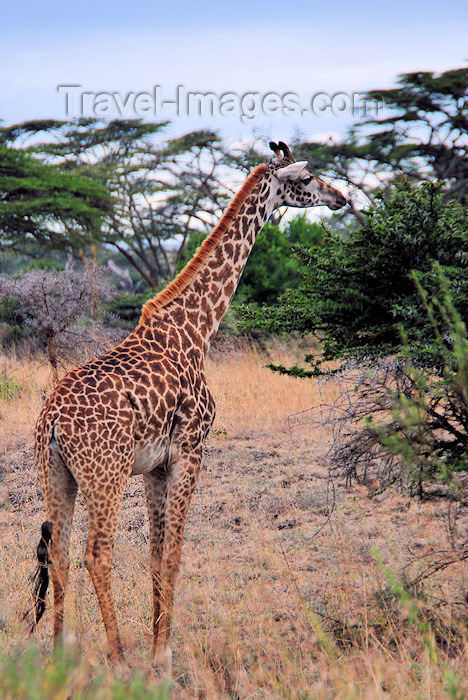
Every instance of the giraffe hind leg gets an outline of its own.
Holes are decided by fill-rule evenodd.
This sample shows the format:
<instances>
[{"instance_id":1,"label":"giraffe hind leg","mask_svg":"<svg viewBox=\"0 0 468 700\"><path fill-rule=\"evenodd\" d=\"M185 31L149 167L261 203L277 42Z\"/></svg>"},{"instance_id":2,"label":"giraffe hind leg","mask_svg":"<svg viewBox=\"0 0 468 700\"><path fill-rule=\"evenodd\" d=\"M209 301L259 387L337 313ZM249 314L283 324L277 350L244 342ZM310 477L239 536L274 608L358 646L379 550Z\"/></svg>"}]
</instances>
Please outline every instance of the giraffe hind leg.
<instances>
[{"instance_id":1,"label":"giraffe hind leg","mask_svg":"<svg viewBox=\"0 0 468 700\"><path fill-rule=\"evenodd\" d=\"M53 587L54 605L54 643L56 647L60 646L62 638L64 611L64 599L66 587L68 583L69 559L69 545L77 488L76 481L60 456L57 445L54 441L51 445L49 475L49 502L47 506L48 517L53 524L53 530L50 551L51 566L50 570Z\"/></svg>"},{"instance_id":2,"label":"giraffe hind leg","mask_svg":"<svg viewBox=\"0 0 468 700\"><path fill-rule=\"evenodd\" d=\"M46 505L48 520L43 523L41 539L37 549L38 564L34 578L34 589L33 593L34 607L34 617L30 627L32 632L45 611L45 599L50 577L52 581L54 602L54 641L56 646L60 643L63 626L64 604L65 589L68 581L68 556L69 542L77 488L76 482L60 456L57 444L54 439L50 446L50 454L48 462L48 483L49 487L46 491Z\"/></svg>"},{"instance_id":3,"label":"giraffe hind leg","mask_svg":"<svg viewBox=\"0 0 468 700\"><path fill-rule=\"evenodd\" d=\"M178 463L173 463L167 486L164 516L164 526L162 548L158 557L159 571L153 570L153 576L154 594L158 604L154 608L153 664L161 669L166 676L171 674L171 657L170 636L171 632L174 589L179 568L182 550L184 527L191 498L196 484L201 462L201 455L195 451L179 458Z\"/></svg>"}]
</instances>

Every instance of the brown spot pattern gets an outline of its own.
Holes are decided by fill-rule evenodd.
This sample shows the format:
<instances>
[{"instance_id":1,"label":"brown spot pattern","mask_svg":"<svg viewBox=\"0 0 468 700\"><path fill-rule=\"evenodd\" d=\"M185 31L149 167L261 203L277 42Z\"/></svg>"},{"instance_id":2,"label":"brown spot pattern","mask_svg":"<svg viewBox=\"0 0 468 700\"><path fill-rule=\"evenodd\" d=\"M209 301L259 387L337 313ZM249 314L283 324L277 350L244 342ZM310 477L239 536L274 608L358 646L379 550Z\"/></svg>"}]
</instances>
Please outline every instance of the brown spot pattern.
<instances>
[{"instance_id":1,"label":"brown spot pattern","mask_svg":"<svg viewBox=\"0 0 468 700\"><path fill-rule=\"evenodd\" d=\"M145 306L141 321L133 333L115 349L66 375L47 400L37 422L35 448L39 477L46 503L47 519L53 523L51 554L54 595L54 637L57 643L62 633L64 593L68 579L68 551L75 499L78 488L82 493L89 512L89 530L85 561L96 591L106 631L110 658L117 663L124 661L111 590L111 569L115 535L124 490L131 473L143 473L150 526L150 562L153 590L153 661L167 663L174 586L179 568L186 515L202 461L202 446L214 419L215 404L205 379L204 358L230 303L256 237L274 209L286 203L295 206L310 206L315 203L339 202L343 197L317 177L308 188L298 182L280 182L274 173L286 164L286 156L281 163L260 166L253 171L195 258L170 286Z\"/></svg>"}]
</instances>

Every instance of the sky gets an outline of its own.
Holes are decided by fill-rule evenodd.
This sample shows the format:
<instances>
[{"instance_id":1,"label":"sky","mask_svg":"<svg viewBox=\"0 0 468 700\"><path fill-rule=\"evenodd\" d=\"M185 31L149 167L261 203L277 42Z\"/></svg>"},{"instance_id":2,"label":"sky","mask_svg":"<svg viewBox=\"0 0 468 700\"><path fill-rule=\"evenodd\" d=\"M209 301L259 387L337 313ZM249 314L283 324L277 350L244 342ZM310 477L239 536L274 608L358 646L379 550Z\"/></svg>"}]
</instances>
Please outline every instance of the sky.
<instances>
[{"instance_id":1,"label":"sky","mask_svg":"<svg viewBox=\"0 0 468 700\"><path fill-rule=\"evenodd\" d=\"M309 139L341 135L355 118L351 108L352 94L392 86L398 73L420 70L442 71L463 66L468 58L468 4L459 0L434 1L398 0L386 4L366 1L271 1L238 0L234 3L216 3L206 0L191 4L178 1L116 0L112 2L51 0L45 3L21 0L3 5L0 29L0 117L7 125L34 118L78 116L92 113L104 116L141 116L151 120L170 119L169 133L174 136L198 128L217 129L224 138L250 140L256 137L286 141L298 133ZM214 109L198 116L195 97L189 108L188 93L212 92ZM180 107L161 104L175 99L179 85ZM285 96L289 95L289 109L285 108ZM82 102L78 92L89 94Z\"/></svg>"}]
</instances>

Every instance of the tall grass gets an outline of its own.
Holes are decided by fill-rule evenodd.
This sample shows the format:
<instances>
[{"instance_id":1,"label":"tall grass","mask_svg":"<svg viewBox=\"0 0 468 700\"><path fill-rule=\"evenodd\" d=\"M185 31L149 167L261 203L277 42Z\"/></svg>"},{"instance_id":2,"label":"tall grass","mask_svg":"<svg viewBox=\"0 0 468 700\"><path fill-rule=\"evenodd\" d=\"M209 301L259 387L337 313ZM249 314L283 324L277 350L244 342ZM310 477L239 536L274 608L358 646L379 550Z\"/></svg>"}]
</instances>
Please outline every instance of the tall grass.
<instances>
[{"instance_id":1,"label":"tall grass","mask_svg":"<svg viewBox=\"0 0 468 700\"><path fill-rule=\"evenodd\" d=\"M270 346L268 354L254 344L246 343L230 356L220 354L208 359L206 369L208 381L216 399L217 411L215 430L225 430L232 433L243 429L265 431L284 429L288 416L304 411L324 400L324 394L328 398L335 396L336 386L330 383L326 388L321 382L302 382L294 378L273 373L266 365L271 361L295 362L302 358L303 349L293 352L294 348L286 347L279 344Z\"/></svg>"}]
</instances>

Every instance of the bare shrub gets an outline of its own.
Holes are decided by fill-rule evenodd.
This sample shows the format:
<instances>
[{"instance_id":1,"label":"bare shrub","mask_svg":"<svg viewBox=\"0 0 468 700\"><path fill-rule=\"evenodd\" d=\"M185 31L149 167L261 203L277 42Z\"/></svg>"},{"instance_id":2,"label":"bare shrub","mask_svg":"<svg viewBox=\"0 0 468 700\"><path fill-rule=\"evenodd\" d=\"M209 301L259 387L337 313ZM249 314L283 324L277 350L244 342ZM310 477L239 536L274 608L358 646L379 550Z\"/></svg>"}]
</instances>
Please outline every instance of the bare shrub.
<instances>
[{"instance_id":1,"label":"bare shrub","mask_svg":"<svg viewBox=\"0 0 468 700\"><path fill-rule=\"evenodd\" d=\"M332 443L327 456L332 473L344 476L348 486L354 478L359 483L371 483L384 486L392 484L402 485L404 478L400 459L382 445L378 434L374 428L375 423L389 423L395 395L402 394L409 397L413 389L411 380L404 370L404 362L392 359L382 359L375 362L372 369L357 363L350 363L342 374L340 384L342 389L335 401L321 410L321 420L326 420L332 429Z\"/></svg>"},{"instance_id":2,"label":"bare shrub","mask_svg":"<svg viewBox=\"0 0 468 700\"><path fill-rule=\"evenodd\" d=\"M355 362L349 363L340 376L341 391L332 403L318 407L313 422L331 426L332 442L326 458L332 474L344 477L348 487L353 479L362 484L371 485L374 491L393 485L423 497L425 484L436 483L440 494L458 498L466 497L466 473L450 467L450 451L462 450L464 433L463 418L447 381L439 377L429 377L426 373L411 367L402 359L381 358L373 361L372 366Z\"/></svg>"},{"instance_id":3,"label":"bare shrub","mask_svg":"<svg viewBox=\"0 0 468 700\"><path fill-rule=\"evenodd\" d=\"M94 266L88 266L82 273L73 270L61 271L34 269L15 277L0 275L0 297L15 297L30 329L43 342L52 371L54 382L58 381L60 365L77 359L81 359L86 350L96 347L103 338L103 333L97 325L101 303L111 298L114 293L108 283L101 277L99 269Z\"/></svg>"}]
</instances>

